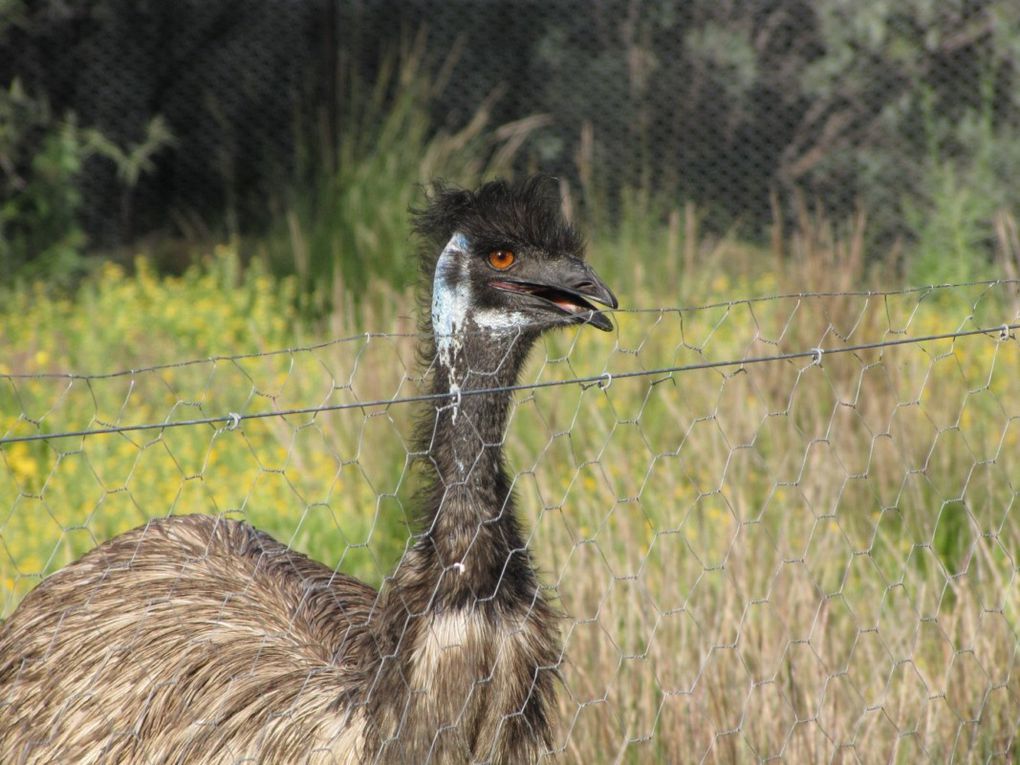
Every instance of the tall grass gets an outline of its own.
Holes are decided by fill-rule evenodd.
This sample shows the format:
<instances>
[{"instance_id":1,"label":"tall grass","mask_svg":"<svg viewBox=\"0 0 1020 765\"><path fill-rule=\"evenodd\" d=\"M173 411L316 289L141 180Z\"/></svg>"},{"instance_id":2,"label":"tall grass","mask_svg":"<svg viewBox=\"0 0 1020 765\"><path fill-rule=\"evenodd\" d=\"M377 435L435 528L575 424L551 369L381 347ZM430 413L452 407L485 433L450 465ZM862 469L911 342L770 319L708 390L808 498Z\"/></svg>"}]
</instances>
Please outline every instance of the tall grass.
<instances>
[{"instance_id":1,"label":"tall grass","mask_svg":"<svg viewBox=\"0 0 1020 765\"><path fill-rule=\"evenodd\" d=\"M564 613L565 654L556 746L565 761L854 761L982 760L1012 757L1020 709L1017 485L1020 426L1020 344L980 337L784 362L613 381L609 388L565 386L520 395L509 429L508 460L546 587ZM238 270L236 253L228 246L180 278L159 278L142 265L133 276L113 267L88 281L76 300L51 298L42 290L5 301L0 343L17 351L0 361L0 433L15 434L364 401L418 391L408 292L374 282L368 299L329 329L310 329L293 306L298 281ZM377 585L404 552L415 477L408 463L411 406L250 420L234 431L208 426L3 446L0 451L0 607L7 614L39 579L115 533L168 513L213 512L246 519L311 555ZM698 285L697 302L719 307L620 314L614 337L577 329L553 337L536 353L525 380L547 380L772 354L1001 324L1016 297L1008 285L883 297L796 298L726 303L749 294L846 287L842 271L864 261L855 238L817 221L786 237L790 270L762 273L777 255L723 239L697 241L690 265L675 264L681 284ZM116 378L12 377L54 369L100 372L214 355L319 344L320 348L138 371ZM666 239L595 242L592 261L604 272L615 254L629 262L655 263ZM677 296L657 272L618 290L624 306L675 305ZM396 332L388 337L358 335L361 326Z\"/></svg>"},{"instance_id":2,"label":"tall grass","mask_svg":"<svg viewBox=\"0 0 1020 765\"><path fill-rule=\"evenodd\" d=\"M421 201L421 188L437 178L472 188L482 179L509 173L511 160L531 132L545 122L540 116L498 126L490 124L491 99L480 104L467 123L454 129L434 127L429 107L446 86L457 53L455 48L438 68L428 58L422 33L400 50L385 58L374 83L365 84L352 72L339 75L343 106L339 122L333 129L325 119L315 120L319 130L302 132L307 136L300 150L306 183L277 199L277 222L268 235L252 241L250 248L279 274L296 274L301 304L307 315L320 317L360 301L370 280L381 279L398 288L406 287L415 273L408 260L410 236L408 209Z\"/></svg>"}]
</instances>

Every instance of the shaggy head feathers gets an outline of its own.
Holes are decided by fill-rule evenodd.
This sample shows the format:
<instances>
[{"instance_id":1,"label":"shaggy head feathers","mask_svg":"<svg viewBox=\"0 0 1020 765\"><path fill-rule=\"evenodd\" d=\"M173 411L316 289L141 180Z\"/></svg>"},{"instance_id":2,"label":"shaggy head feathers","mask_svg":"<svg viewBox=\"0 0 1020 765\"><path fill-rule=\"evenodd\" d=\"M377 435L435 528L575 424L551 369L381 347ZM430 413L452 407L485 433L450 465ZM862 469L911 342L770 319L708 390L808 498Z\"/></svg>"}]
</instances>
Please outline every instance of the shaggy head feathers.
<instances>
[{"instance_id":1,"label":"shaggy head feathers","mask_svg":"<svg viewBox=\"0 0 1020 765\"><path fill-rule=\"evenodd\" d=\"M566 256L583 257L584 243L581 235L563 218L558 190L551 179L539 176L520 182L511 183L502 180L486 183L475 191L456 188L437 182L428 190L426 208L413 210L415 232L422 238L422 268L425 283L430 287L438 255L455 232L466 236L474 252L488 252L495 249L523 249L556 257Z\"/></svg>"}]
</instances>

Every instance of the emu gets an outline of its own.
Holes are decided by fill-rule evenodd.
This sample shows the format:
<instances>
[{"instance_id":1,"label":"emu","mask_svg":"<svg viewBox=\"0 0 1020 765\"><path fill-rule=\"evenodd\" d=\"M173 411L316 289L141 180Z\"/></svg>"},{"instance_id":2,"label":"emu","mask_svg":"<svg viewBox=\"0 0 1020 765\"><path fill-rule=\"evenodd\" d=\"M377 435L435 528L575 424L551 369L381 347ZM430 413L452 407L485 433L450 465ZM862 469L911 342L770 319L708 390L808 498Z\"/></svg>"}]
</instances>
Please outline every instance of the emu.
<instances>
[{"instance_id":1,"label":"emu","mask_svg":"<svg viewBox=\"0 0 1020 765\"><path fill-rule=\"evenodd\" d=\"M301 555L245 523L205 514L160 518L106 542L43 581L0 628L0 758L1 762L336 763L529 763L551 747L553 704L561 652L556 613L543 597L518 519L502 450L512 393L474 391L514 385L529 349L544 330L583 323L609 332L613 323L592 303L617 308L616 297L584 261L583 241L561 215L558 196L546 181L518 183L490 182L473 191L435 184L414 221L422 246L422 348L432 391L446 396L424 414L416 437L425 475L415 513L419 523L413 544L380 591Z\"/></svg>"}]
</instances>

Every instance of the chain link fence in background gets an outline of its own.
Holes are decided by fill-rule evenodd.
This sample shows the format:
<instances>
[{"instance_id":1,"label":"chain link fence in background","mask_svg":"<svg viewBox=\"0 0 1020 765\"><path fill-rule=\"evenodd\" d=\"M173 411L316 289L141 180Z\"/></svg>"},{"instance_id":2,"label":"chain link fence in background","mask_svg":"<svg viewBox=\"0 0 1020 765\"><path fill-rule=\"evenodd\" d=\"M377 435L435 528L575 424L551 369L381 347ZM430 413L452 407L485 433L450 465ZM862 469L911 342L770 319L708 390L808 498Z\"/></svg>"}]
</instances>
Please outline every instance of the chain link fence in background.
<instances>
[{"instance_id":1,"label":"chain link fence in background","mask_svg":"<svg viewBox=\"0 0 1020 765\"><path fill-rule=\"evenodd\" d=\"M987 256L995 212L1016 209L1020 118L1020 10L1009 0L870 2L779 0L755 3L627 0L487 3L410 0L364 3L339 0L140 3L130 0L81 2L9 0L0 9L0 110L7 126L0 149L6 270L46 251L39 231L77 220L92 247L118 248L154 232L191 235L226 225L244 231L259 228L276 205L299 193L324 166L345 165L344 143L360 155L385 142L385 105L393 106L416 78L425 82L420 118L423 132L459 131L481 118L493 130L532 119L512 158L517 170L553 172L567 180L587 207L612 220L639 212L654 216L680 199L698 206L708 227L720 232L737 223L750 237L816 206L840 218L861 207L869 216L875 257L885 259L896 240L931 247L962 231L954 255L965 260ZM393 77L394 61L402 58L414 75Z\"/></svg>"}]
</instances>

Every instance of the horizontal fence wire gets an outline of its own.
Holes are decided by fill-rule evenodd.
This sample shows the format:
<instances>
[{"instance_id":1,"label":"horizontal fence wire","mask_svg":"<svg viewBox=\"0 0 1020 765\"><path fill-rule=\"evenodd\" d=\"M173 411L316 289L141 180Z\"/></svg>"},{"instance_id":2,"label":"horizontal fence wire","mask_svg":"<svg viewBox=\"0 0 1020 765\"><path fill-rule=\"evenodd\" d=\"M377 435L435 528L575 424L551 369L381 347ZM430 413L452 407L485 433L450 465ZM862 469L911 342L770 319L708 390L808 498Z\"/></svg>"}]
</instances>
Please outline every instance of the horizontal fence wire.
<instances>
[{"instance_id":1,"label":"horizontal fence wire","mask_svg":"<svg viewBox=\"0 0 1020 765\"><path fill-rule=\"evenodd\" d=\"M511 406L505 449L507 470L544 590L563 612L556 752L574 754L581 742L607 752L639 747L627 761L755 760L836 761L843 755L894 761L1013 760L1020 712L1017 659L1018 500L1020 280L994 280L877 291L792 292L692 305L616 309L614 335L576 330L552 335L536 352L520 384L433 393L410 316L396 318L393 333L340 331L324 342L260 341L271 350L190 359L195 345L178 337L159 358L184 359L147 367L144 355L162 347L154 330L125 340L118 371L102 371L104 355L61 351L40 361L30 339L5 358L0 378L0 619L14 612L39 582L108 540L165 517L201 515L244 521L311 559L375 587L387 582L418 538L421 445L407 438L416 423L466 397L520 393ZM108 643L127 657L140 645L127 637Z\"/></svg>"},{"instance_id":2,"label":"horizontal fence wire","mask_svg":"<svg viewBox=\"0 0 1020 765\"><path fill-rule=\"evenodd\" d=\"M973 287L983 287L989 290L997 287L1014 286L1020 288L1020 279L1002 279L944 283L884 290L808 291L776 293L688 306L669 306L607 309L600 312L610 314L657 314L662 315L691 313L787 300L852 297L861 298L884 298L920 294L919 302L929 294ZM224 354L106 372L92 373L67 372L1 373L0 379L32 379L103 380L171 369L178 369L201 364L238 361L316 351L359 340L369 341L375 338L420 338L423 334L415 332L364 332L303 346L240 354Z\"/></svg>"},{"instance_id":3,"label":"horizontal fence wire","mask_svg":"<svg viewBox=\"0 0 1020 765\"><path fill-rule=\"evenodd\" d=\"M566 379L467 389L460 391L385 398L358 402L282 409L255 413L230 412L221 415L183 420L144 423L60 432L0 437L0 446L15 443L104 435L206 425L224 425L234 430L242 421L356 409L368 409L426 402L446 402L454 398L533 390L573 385L607 385L616 380L666 376L703 370L778 362L809 358L819 364L826 355L844 354L983 335L1006 341L1020 326L1020 321L1001 325L912 337L904 337L832 348L817 347L793 352L659 367L650 369L572 377ZM100 380L202 364L284 355L316 350L356 340L370 341L374 337L417 337L417 333L363 333L307 346L231 356L217 356L107 373L86 375L73 373L1 374L0 379L37 379ZM956 288L980 286L990 287L1020 283L1020 280L992 280L879 291L811 292L779 294L689 307L619 309L609 313L679 313L730 307L768 301L825 297L882 297L931 292Z\"/></svg>"}]
</instances>

